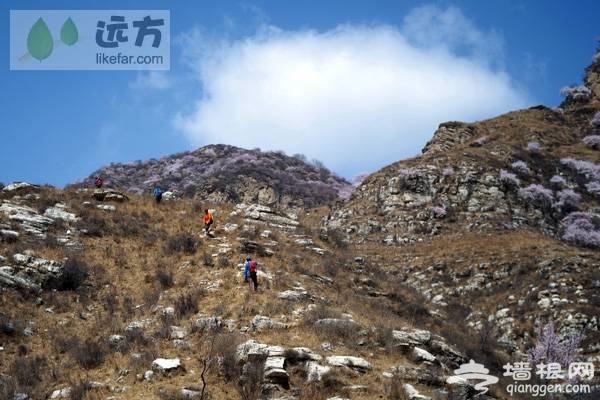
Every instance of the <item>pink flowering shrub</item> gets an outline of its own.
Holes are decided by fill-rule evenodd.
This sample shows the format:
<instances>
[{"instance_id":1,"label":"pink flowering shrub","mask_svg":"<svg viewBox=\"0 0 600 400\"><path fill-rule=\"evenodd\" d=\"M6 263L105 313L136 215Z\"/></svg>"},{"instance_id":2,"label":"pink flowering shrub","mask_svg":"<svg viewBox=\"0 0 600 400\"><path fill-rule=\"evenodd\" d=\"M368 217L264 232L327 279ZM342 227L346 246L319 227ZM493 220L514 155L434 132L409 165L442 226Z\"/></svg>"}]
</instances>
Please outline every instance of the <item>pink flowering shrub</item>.
<instances>
[{"instance_id":1,"label":"pink flowering shrub","mask_svg":"<svg viewBox=\"0 0 600 400\"><path fill-rule=\"evenodd\" d=\"M511 188L515 188L520 186L520 181L516 176L516 175L507 171L503 169L501 169L499 175L500 180L506 187Z\"/></svg>"},{"instance_id":2,"label":"pink flowering shrub","mask_svg":"<svg viewBox=\"0 0 600 400\"><path fill-rule=\"evenodd\" d=\"M453 167L451 166L446 166L442 171L442 175L445 177L449 177L453 176L455 172Z\"/></svg>"},{"instance_id":3,"label":"pink flowering shrub","mask_svg":"<svg viewBox=\"0 0 600 400\"><path fill-rule=\"evenodd\" d=\"M592 181L585 185L587 191L591 194L595 196L600 197L600 182L596 181Z\"/></svg>"},{"instance_id":4,"label":"pink flowering shrub","mask_svg":"<svg viewBox=\"0 0 600 400\"><path fill-rule=\"evenodd\" d=\"M526 162L525 162L521 160L517 160L511 164L512 169L519 173L520 173L524 175L530 175L533 173L532 172Z\"/></svg>"},{"instance_id":5,"label":"pink flowering shrub","mask_svg":"<svg viewBox=\"0 0 600 400\"><path fill-rule=\"evenodd\" d=\"M560 162L575 172L586 177L586 178L594 180L600 180L600 165L591 162L569 158L564 158L560 160Z\"/></svg>"},{"instance_id":6,"label":"pink flowering shrub","mask_svg":"<svg viewBox=\"0 0 600 400\"><path fill-rule=\"evenodd\" d=\"M581 195L577 193L571 189L562 189L557 194L557 198L558 200L557 205L561 210L566 212L571 211L577 210L579 208L579 204L581 200Z\"/></svg>"},{"instance_id":7,"label":"pink flowering shrub","mask_svg":"<svg viewBox=\"0 0 600 400\"><path fill-rule=\"evenodd\" d=\"M532 184L524 188L519 189L518 196L526 202L530 204L535 205L540 207L549 208L552 204L554 199L553 192L549 189L541 185L537 184Z\"/></svg>"},{"instance_id":8,"label":"pink flowering shrub","mask_svg":"<svg viewBox=\"0 0 600 400\"><path fill-rule=\"evenodd\" d=\"M445 207L441 206L436 206L432 208L432 213L434 218L438 219L442 219L446 217L447 213L447 211Z\"/></svg>"},{"instance_id":9,"label":"pink flowering shrub","mask_svg":"<svg viewBox=\"0 0 600 400\"><path fill-rule=\"evenodd\" d=\"M564 231L562 238L564 240L578 245L595 248L600 248L600 230L598 226L598 222L594 220L593 214L586 212L573 212L563 219Z\"/></svg>"},{"instance_id":10,"label":"pink flowering shrub","mask_svg":"<svg viewBox=\"0 0 600 400\"><path fill-rule=\"evenodd\" d=\"M600 111L597 111L592 118L591 123L593 126L598 127L600 126Z\"/></svg>"},{"instance_id":11,"label":"pink flowering shrub","mask_svg":"<svg viewBox=\"0 0 600 400\"><path fill-rule=\"evenodd\" d=\"M540 143L534 141L532 142L528 142L527 146L527 150L532 153L537 154L541 152L542 148L542 147L540 144Z\"/></svg>"},{"instance_id":12,"label":"pink flowering shrub","mask_svg":"<svg viewBox=\"0 0 600 400\"><path fill-rule=\"evenodd\" d=\"M552 187L557 188L563 188L565 185L566 187L566 181L562 176L558 175L554 175L549 181Z\"/></svg>"},{"instance_id":13,"label":"pink flowering shrub","mask_svg":"<svg viewBox=\"0 0 600 400\"><path fill-rule=\"evenodd\" d=\"M587 145L586 146L591 148L594 149L600 149L600 135L591 135L584 137L582 141Z\"/></svg>"},{"instance_id":14,"label":"pink flowering shrub","mask_svg":"<svg viewBox=\"0 0 600 400\"><path fill-rule=\"evenodd\" d=\"M572 332L562 341L560 337L555 331L554 324L550 322L545 325L537 329L537 343L534 348L529 351L529 354L533 363L538 364L542 362L547 363L557 363L563 366L567 366L578 359L580 345L584 337L582 333L578 331Z\"/></svg>"},{"instance_id":15,"label":"pink flowering shrub","mask_svg":"<svg viewBox=\"0 0 600 400\"><path fill-rule=\"evenodd\" d=\"M584 85L577 86L566 86L560 89L560 94L568 99L578 100L579 101L583 101L588 100L591 96L591 91Z\"/></svg>"}]
</instances>

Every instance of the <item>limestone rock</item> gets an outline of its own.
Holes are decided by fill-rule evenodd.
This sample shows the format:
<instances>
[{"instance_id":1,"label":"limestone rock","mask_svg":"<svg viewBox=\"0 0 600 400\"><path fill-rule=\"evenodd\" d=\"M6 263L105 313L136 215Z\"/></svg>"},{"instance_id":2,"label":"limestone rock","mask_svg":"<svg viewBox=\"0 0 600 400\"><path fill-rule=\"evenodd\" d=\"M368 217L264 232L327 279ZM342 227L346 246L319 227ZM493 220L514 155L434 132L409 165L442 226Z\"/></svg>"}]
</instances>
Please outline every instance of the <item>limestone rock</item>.
<instances>
[{"instance_id":1,"label":"limestone rock","mask_svg":"<svg viewBox=\"0 0 600 400\"><path fill-rule=\"evenodd\" d=\"M175 370L181 368L181 363L179 358L168 359L162 358L158 358L153 361L152 365L152 369L156 371L163 372L167 372Z\"/></svg>"},{"instance_id":2,"label":"limestone rock","mask_svg":"<svg viewBox=\"0 0 600 400\"><path fill-rule=\"evenodd\" d=\"M287 329L287 325L281 322L277 321L265 316L257 315L251 320L251 328L255 331L260 331L274 329Z\"/></svg>"},{"instance_id":3,"label":"limestone rock","mask_svg":"<svg viewBox=\"0 0 600 400\"><path fill-rule=\"evenodd\" d=\"M359 357L349 356L331 356L326 359L329 364L334 366L338 366L347 367L362 373L364 373L372 369L372 365L365 360Z\"/></svg>"}]
</instances>

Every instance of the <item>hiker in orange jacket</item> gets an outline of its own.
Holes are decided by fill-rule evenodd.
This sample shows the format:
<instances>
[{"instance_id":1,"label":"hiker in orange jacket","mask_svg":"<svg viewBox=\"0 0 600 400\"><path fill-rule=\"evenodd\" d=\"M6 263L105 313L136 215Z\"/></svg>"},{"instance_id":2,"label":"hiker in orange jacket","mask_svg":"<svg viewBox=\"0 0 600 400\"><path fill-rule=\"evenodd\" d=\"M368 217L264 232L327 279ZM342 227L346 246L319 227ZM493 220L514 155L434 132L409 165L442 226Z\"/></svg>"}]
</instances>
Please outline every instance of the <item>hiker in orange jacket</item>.
<instances>
[{"instance_id":1,"label":"hiker in orange jacket","mask_svg":"<svg viewBox=\"0 0 600 400\"><path fill-rule=\"evenodd\" d=\"M204 212L203 220L204 224L204 229L205 235L209 236L209 232L214 221L213 216L209 211L208 209L205 209Z\"/></svg>"}]
</instances>

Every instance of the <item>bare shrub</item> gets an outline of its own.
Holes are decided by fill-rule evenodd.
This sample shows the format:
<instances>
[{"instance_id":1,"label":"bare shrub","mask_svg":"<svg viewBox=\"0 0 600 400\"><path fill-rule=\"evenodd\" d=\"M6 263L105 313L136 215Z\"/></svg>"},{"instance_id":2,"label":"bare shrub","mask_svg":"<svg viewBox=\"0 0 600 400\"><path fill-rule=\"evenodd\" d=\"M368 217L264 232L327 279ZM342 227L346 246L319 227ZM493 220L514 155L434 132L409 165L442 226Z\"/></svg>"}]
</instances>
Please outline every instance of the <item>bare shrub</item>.
<instances>
[{"instance_id":1,"label":"bare shrub","mask_svg":"<svg viewBox=\"0 0 600 400\"><path fill-rule=\"evenodd\" d=\"M409 398L403 387L403 382L400 376L394 374L390 380L389 390L388 395L388 400L409 400Z\"/></svg>"},{"instance_id":2,"label":"bare shrub","mask_svg":"<svg viewBox=\"0 0 600 400\"><path fill-rule=\"evenodd\" d=\"M155 279L159 284L163 290L167 289L172 287L174 283L173 275L172 271L168 270L163 267L160 267L156 270L155 275Z\"/></svg>"},{"instance_id":3,"label":"bare shrub","mask_svg":"<svg viewBox=\"0 0 600 400\"><path fill-rule=\"evenodd\" d=\"M230 267L231 265L231 261L229 257L225 254L221 254L218 258L218 266L222 268Z\"/></svg>"},{"instance_id":4,"label":"bare shrub","mask_svg":"<svg viewBox=\"0 0 600 400\"><path fill-rule=\"evenodd\" d=\"M240 342L240 339L238 335L229 333L219 334L216 338L214 344L214 354L219 358L219 371L226 381L231 381L238 378L240 373L240 368L237 361L236 354L236 349Z\"/></svg>"},{"instance_id":5,"label":"bare shrub","mask_svg":"<svg viewBox=\"0 0 600 400\"><path fill-rule=\"evenodd\" d=\"M174 304L175 312L178 318L182 318L196 313L199 311L198 304L199 298L205 293L201 290L197 290L190 293L182 294L176 299Z\"/></svg>"},{"instance_id":6,"label":"bare shrub","mask_svg":"<svg viewBox=\"0 0 600 400\"><path fill-rule=\"evenodd\" d=\"M202 259L203 261L203 265L206 266L210 267L214 266L214 261L212 255L205 252L203 255Z\"/></svg>"},{"instance_id":7,"label":"bare shrub","mask_svg":"<svg viewBox=\"0 0 600 400\"><path fill-rule=\"evenodd\" d=\"M56 278L49 281L48 286L53 289L62 290L75 290L80 287L89 275L89 267L84 261L77 258L69 258L64 264L62 273Z\"/></svg>"},{"instance_id":8,"label":"bare shrub","mask_svg":"<svg viewBox=\"0 0 600 400\"><path fill-rule=\"evenodd\" d=\"M157 303L160 298L161 290L158 288L152 287L151 289L144 291L144 301L147 306L151 306Z\"/></svg>"},{"instance_id":9,"label":"bare shrub","mask_svg":"<svg viewBox=\"0 0 600 400\"><path fill-rule=\"evenodd\" d=\"M86 369L92 369L102 364L108 352L108 349L105 343L87 340L82 342L80 341L71 349L70 353L80 366Z\"/></svg>"},{"instance_id":10,"label":"bare shrub","mask_svg":"<svg viewBox=\"0 0 600 400\"><path fill-rule=\"evenodd\" d=\"M15 326L13 322L11 321L9 317L1 313L0 314L0 334L2 334L10 336L15 334L16 332Z\"/></svg>"},{"instance_id":11,"label":"bare shrub","mask_svg":"<svg viewBox=\"0 0 600 400\"><path fill-rule=\"evenodd\" d=\"M14 399L16 392L16 383L12 377L6 376L0 376L0 399Z\"/></svg>"},{"instance_id":12,"label":"bare shrub","mask_svg":"<svg viewBox=\"0 0 600 400\"><path fill-rule=\"evenodd\" d=\"M42 380L42 370L46 365L47 361L45 357L42 356L28 357L21 356L15 359L10 369L10 373L16 380L16 381L21 388L29 390L35 390Z\"/></svg>"},{"instance_id":13,"label":"bare shrub","mask_svg":"<svg viewBox=\"0 0 600 400\"><path fill-rule=\"evenodd\" d=\"M237 380L236 384L236 388L242 400L256 400L260 397L261 391L261 386L263 378L264 360L249 362L243 366L241 374Z\"/></svg>"},{"instance_id":14,"label":"bare shrub","mask_svg":"<svg viewBox=\"0 0 600 400\"><path fill-rule=\"evenodd\" d=\"M165 246L165 252L168 254L182 253L189 254L194 254L197 249L199 244L197 240L190 234L185 233L168 237Z\"/></svg>"},{"instance_id":15,"label":"bare shrub","mask_svg":"<svg viewBox=\"0 0 600 400\"><path fill-rule=\"evenodd\" d=\"M89 213L83 213L80 220L77 222L76 227L83 235L93 237L103 237L107 228L107 225L105 219Z\"/></svg>"}]
</instances>

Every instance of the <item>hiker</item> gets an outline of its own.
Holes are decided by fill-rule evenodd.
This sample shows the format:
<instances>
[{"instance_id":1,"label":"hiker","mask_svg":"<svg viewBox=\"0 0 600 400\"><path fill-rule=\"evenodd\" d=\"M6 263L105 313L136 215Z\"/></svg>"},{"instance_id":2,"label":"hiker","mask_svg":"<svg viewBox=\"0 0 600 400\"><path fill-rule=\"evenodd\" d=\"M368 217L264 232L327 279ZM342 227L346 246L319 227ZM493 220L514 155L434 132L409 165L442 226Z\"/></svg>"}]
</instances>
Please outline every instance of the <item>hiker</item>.
<instances>
[{"instance_id":1,"label":"hiker","mask_svg":"<svg viewBox=\"0 0 600 400\"><path fill-rule=\"evenodd\" d=\"M159 185L156 185L154 188L153 193L154 199L155 197L156 204L159 204L162 199L162 190Z\"/></svg>"},{"instance_id":2,"label":"hiker","mask_svg":"<svg viewBox=\"0 0 600 400\"><path fill-rule=\"evenodd\" d=\"M204 224L204 229L205 235L209 236L209 232L214 221L213 215L210 213L208 209L205 209L204 212L203 220Z\"/></svg>"},{"instance_id":3,"label":"hiker","mask_svg":"<svg viewBox=\"0 0 600 400\"><path fill-rule=\"evenodd\" d=\"M100 189L101 188L103 184L103 180L100 176L96 176L95 179L94 183L96 188Z\"/></svg>"},{"instance_id":4,"label":"hiker","mask_svg":"<svg viewBox=\"0 0 600 400\"><path fill-rule=\"evenodd\" d=\"M257 262L251 259L251 257L247 257L244 266L244 281L249 283L249 290L256 292L258 288L257 275Z\"/></svg>"}]
</instances>

